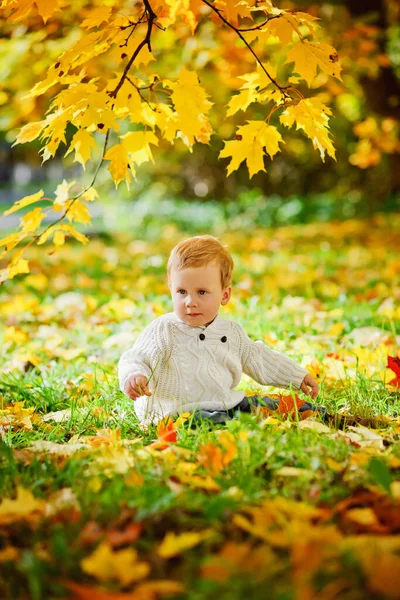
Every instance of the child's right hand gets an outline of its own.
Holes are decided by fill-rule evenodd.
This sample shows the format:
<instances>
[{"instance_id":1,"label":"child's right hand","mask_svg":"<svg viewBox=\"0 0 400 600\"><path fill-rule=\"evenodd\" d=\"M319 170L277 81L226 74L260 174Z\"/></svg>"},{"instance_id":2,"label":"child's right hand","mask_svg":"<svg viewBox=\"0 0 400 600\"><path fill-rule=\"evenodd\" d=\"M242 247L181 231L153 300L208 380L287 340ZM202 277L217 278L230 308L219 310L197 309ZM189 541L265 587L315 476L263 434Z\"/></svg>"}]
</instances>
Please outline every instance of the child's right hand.
<instances>
[{"instance_id":1,"label":"child's right hand","mask_svg":"<svg viewBox=\"0 0 400 600\"><path fill-rule=\"evenodd\" d=\"M125 392L131 399L135 400L139 397L145 395L150 396L152 395L147 386L148 380L146 376L142 375L136 375L128 378L125 384Z\"/></svg>"}]
</instances>

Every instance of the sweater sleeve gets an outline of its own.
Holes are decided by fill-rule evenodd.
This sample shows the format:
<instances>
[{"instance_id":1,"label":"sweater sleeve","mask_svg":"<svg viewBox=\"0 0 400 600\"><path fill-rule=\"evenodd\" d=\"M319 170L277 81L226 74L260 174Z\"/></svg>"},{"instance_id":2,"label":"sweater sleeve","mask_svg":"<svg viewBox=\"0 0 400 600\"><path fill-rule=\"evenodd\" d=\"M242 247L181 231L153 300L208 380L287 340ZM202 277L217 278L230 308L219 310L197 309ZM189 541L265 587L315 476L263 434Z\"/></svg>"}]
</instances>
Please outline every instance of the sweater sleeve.
<instances>
[{"instance_id":1,"label":"sweater sleeve","mask_svg":"<svg viewBox=\"0 0 400 600\"><path fill-rule=\"evenodd\" d=\"M270 385L281 388L289 388L291 383L295 389L299 389L307 371L293 360L284 354L272 349L261 341L252 341L238 323L233 323L236 331L243 372L262 385Z\"/></svg>"},{"instance_id":2,"label":"sweater sleeve","mask_svg":"<svg viewBox=\"0 0 400 600\"><path fill-rule=\"evenodd\" d=\"M155 369L160 358L160 353L163 325L160 318L154 320L144 329L135 342L133 346L122 354L118 363L118 378L121 391L125 393L125 383L130 376L142 374L149 378Z\"/></svg>"}]
</instances>

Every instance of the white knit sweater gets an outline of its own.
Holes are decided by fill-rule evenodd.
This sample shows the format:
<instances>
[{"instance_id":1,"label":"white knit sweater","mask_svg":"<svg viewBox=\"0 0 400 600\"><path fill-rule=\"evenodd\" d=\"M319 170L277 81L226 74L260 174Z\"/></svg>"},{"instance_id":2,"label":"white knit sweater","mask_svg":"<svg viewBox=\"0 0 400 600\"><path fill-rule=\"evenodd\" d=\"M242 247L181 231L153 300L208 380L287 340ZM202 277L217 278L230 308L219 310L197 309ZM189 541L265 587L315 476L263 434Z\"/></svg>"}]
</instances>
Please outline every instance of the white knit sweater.
<instances>
[{"instance_id":1,"label":"white knit sweater","mask_svg":"<svg viewBox=\"0 0 400 600\"><path fill-rule=\"evenodd\" d=\"M238 323L218 317L207 327L191 327L178 318L174 312L159 317L150 323L139 336L133 347L122 354L118 364L119 388L125 393L124 386L129 376L142 374L150 378L148 387L153 396L142 396L133 402L138 419L145 424L158 421L165 416L175 416L183 412L192 412L198 408L205 410L227 410L238 404L246 394L242 391L233 389L239 384L243 372L262 385L271 385L287 389L291 384L298 390L307 371L287 356L271 349L261 341L253 342Z\"/></svg>"}]
</instances>

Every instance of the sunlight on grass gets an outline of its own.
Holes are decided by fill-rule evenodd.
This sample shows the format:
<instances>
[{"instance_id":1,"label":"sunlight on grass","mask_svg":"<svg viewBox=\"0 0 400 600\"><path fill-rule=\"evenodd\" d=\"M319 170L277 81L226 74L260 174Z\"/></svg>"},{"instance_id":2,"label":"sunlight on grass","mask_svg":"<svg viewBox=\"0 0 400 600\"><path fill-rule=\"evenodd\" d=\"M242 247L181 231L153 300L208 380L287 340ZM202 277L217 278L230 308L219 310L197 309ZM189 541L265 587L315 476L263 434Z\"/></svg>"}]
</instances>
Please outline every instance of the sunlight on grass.
<instances>
[{"instance_id":1,"label":"sunlight on grass","mask_svg":"<svg viewBox=\"0 0 400 600\"><path fill-rule=\"evenodd\" d=\"M134 412L132 402L119 391L116 376L117 359L151 320L172 309L164 274L170 248L186 236L173 225L164 228L156 241L130 237L127 233L95 237L88 246L71 245L52 251L32 249L29 258L32 273L4 284L1 298L0 458L0 586L3 598L142 598L237 599L248 593L255 599L276 598L396 597L399 581L400 437L400 399L396 373L387 367L389 357L399 360L399 218L395 215L374 220L286 227L245 233L226 230L219 239L230 245L236 265L232 300L219 314L237 320L251 337L287 354L309 370L321 385L318 403L343 420L324 424L316 417L302 421L271 414L244 414L222 426L204 422L194 427L189 415L142 430ZM246 393L277 394L280 390L262 387L244 375L239 388ZM383 577L375 577L372 565L378 564ZM358 427L344 420L359 417Z\"/></svg>"}]
</instances>

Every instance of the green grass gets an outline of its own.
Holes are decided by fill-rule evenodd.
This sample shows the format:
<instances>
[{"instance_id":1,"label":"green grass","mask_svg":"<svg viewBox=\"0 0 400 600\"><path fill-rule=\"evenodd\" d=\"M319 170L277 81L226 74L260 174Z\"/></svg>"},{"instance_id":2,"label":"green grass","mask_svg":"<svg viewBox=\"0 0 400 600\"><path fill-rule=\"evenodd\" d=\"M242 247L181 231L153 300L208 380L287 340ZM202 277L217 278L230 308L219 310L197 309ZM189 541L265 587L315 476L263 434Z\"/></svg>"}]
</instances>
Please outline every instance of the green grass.
<instances>
[{"instance_id":1,"label":"green grass","mask_svg":"<svg viewBox=\"0 0 400 600\"><path fill-rule=\"evenodd\" d=\"M86 248L72 244L49 258L43 249L31 251L31 275L4 284L0 311L3 319L0 389L0 495L10 501L22 487L46 503L46 511L9 515L0 507L0 597L7 600L85 598L84 592L68 591L70 581L90 588L85 597L100 598L100 588L112 600L113 592L151 600L168 595L139 591L140 579L124 586L117 576L102 580L105 567L99 560L97 574L86 572L83 563L107 540L112 542L117 564L121 550L136 550L139 560L148 563L151 572L144 582L169 580L182 582L186 591L169 595L179 600L238 600L242 598L292 600L302 597L358 599L391 597L384 573L395 576L398 557L386 538L395 540L398 527L394 512L400 509L395 489L400 479L400 397L397 389L388 386L387 355L398 352L399 315L396 309L382 310L382 302L398 295L396 218L377 221L374 227L353 223L252 231L252 235L224 233L234 252L236 268L232 303L220 315L237 320L254 340L261 339L313 369L321 387L317 402L333 414L389 418L387 426L364 437L354 429L319 431L317 416L307 429L295 418L270 423L246 413L224 425L186 423L177 429L177 441L164 450L151 448L158 436L155 424L142 431L131 401L119 391L115 368L120 354L154 317L172 309L164 279L164 265L171 246L184 236L171 226L154 241L125 235L98 237ZM168 533L201 532L211 528L212 536L170 558L161 556L158 549ZM351 341L352 331L366 327L380 328L384 341L359 345ZM373 537L383 542L375 557L383 565L381 583L371 579L368 568ZM207 447L223 457L228 455L220 436L227 432L236 452L219 468L207 452ZM278 393L244 377L239 387L246 393ZM68 410L63 421L46 420L46 414ZM371 513L351 513L352 508L372 511L379 524L371 525ZM7 420L19 401L25 413ZM219 566L213 576L205 570L215 561ZM335 360L344 368L336 377ZM246 529L239 517L254 526ZM131 533L137 525L141 530L136 537ZM87 444L72 452L75 443ZM387 240L387 249L382 253L382 240ZM1 551L15 552L9 559ZM258 507L261 513L245 513Z\"/></svg>"}]
</instances>

